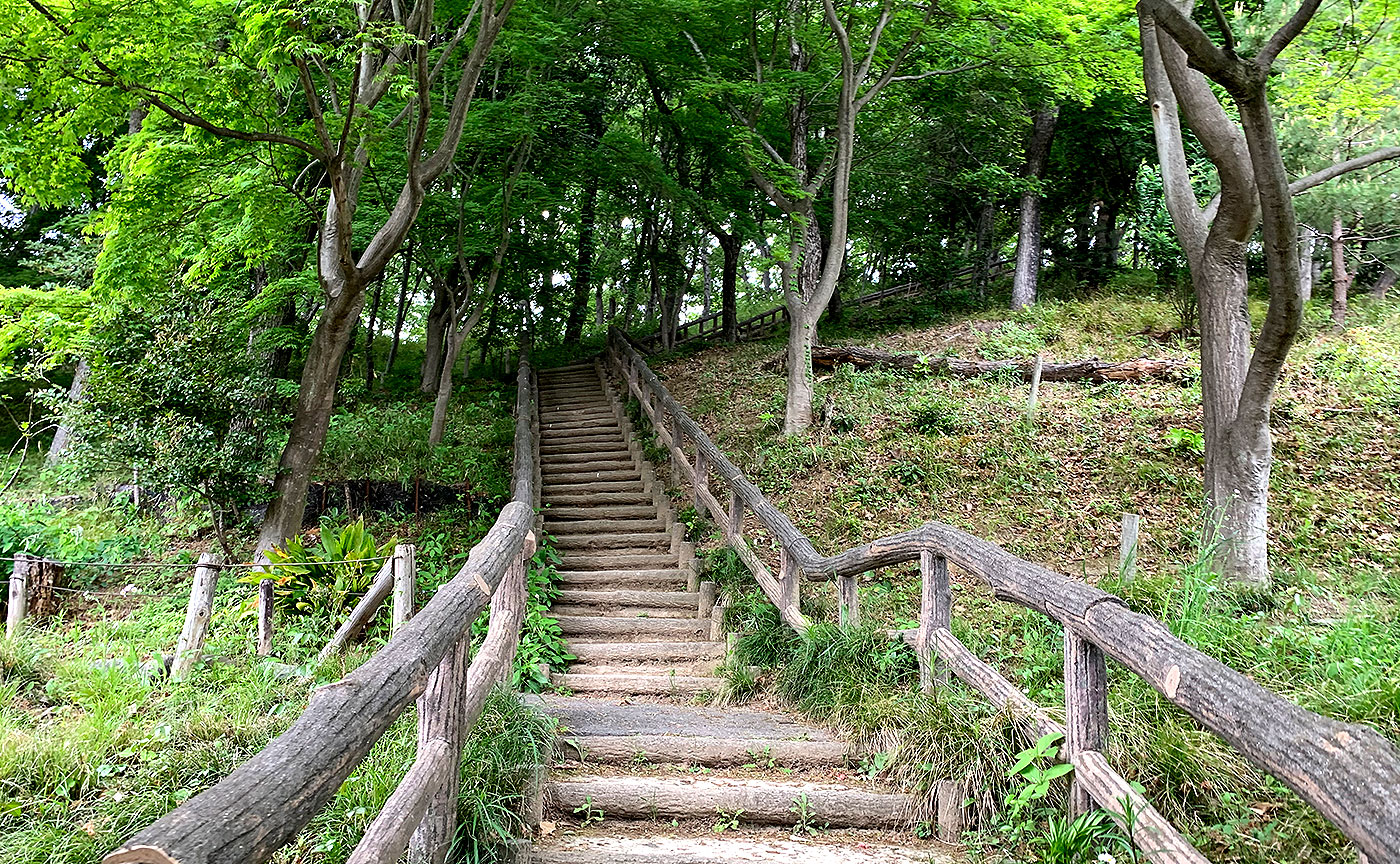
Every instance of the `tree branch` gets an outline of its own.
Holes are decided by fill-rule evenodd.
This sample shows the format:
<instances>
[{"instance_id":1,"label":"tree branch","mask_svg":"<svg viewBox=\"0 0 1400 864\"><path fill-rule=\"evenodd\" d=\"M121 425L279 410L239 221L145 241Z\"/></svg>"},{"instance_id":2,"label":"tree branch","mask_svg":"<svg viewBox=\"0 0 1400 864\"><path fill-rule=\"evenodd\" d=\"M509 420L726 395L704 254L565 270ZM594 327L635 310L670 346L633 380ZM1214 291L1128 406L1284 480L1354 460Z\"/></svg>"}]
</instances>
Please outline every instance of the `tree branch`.
<instances>
[{"instance_id":1,"label":"tree branch","mask_svg":"<svg viewBox=\"0 0 1400 864\"><path fill-rule=\"evenodd\" d=\"M1400 158L1400 146L1380 148L1364 155L1332 165L1294 181L1289 186L1290 193L1295 196L1345 174L1383 162Z\"/></svg>"},{"instance_id":2,"label":"tree branch","mask_svg":"<svg viewBox=\"0 0 1400 864\"><path fill-rule=\"evenodd\" d=\"M1255 62L1267 69L1287 46L1298 36L1320 7L1322 0L1305 0L1296 13L1274 34L1255 58Z\"/></svg>"},{"instance_id":3,"label":"tree branch","mask_svg":"<svg viewBox=\"0 0 1400 864\"><path fill-rule=\"evenodd\" d=\"M1201 28L1168 0L1139 0L1138 7L1140 12L1152 17L1185 51L1192 66L1212 77L1233 77L1234 64L1226 53L1219 48Z\"/></svg>"}]
</instances>

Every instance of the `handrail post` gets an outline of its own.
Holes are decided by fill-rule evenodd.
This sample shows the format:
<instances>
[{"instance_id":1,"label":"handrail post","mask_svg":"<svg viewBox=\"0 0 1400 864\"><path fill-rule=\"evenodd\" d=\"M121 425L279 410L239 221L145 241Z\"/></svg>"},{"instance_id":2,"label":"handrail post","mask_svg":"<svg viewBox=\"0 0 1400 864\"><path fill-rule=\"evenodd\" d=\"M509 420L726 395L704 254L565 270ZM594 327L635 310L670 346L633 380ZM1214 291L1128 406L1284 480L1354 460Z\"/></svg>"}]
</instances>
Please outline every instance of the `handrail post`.
<instances>
[{"instance_id":1,"label":"handrail post","mask_svg":"<svg viewBox=\"0 0 1400 864\"><path fill-rule=\"evenodd\" d=\"M921 688L925 693L932 692L936 683L945 683L948 679L947 668L934 657L933 644L936 630L951 630L951 596L946 557L924 549L920 553L921 581L922 585L920 621L916 643L916 652L918 656Z\"/></svg>"},{"instance_id":2,"label":"handrail post","mask_svg":"<svg viewBox=\"0 0 1400 864\"><path fill-rule=\"evenodd\" d=\"M15 554L11 578L8 589L8 598L6 638L12 641L18 636L27 612L27 585L31 556L23 553Z\"/></svg>"},{"instance_id":3,"label":"handrail post","mask_svg":"<svg viewBox=\"0 0 1400 864\"><path fill-rule=\"evenodd\" d=\"M258 616L256 654L261 657L268 656L272 653L274 634L274 607L275 603L274 582L271 578L264 578L258 582L258 595L257 610Z\"/></svg>"},{"instance_id":4,"label":"handrail post","mask_svg":"<svg viewBox=\"0 0 1400 864\"><path fill-rule=\"evenodd\" d=\"M780 611L795 610L800 610L800 594L799 575L800 569L792 555L784 548L781 554L779 581L780 595L779 599Z\"/></svg>"},{"instance_id":5,"label":"handrail post","mask_svg":"<svg viewBox=\"0 0 1400 864\"><path fill-rule=\"evenodd\" d=\"M1108 727L1107 678L1105 658L1099 647L1081 637L1071 625L1064 627L1064 672L1066 715L1066 737L1063 756L1068 760L1085 751L1104 751ZM1071 820L1096 807L1088 790L1076 779L1071 786L1068 802Z\"/></svg>"},{"instance_id":6,"label":"handrail post","mask_svg":"<svg viewBox=\"0 0 1400 864\"><path fill-rule=\"evenodd\" d=\"M734 540L741 539L743 529L744 507L743 501L736 489L731 488L728 517L728 532Z\"/></svg>"},{"instance_id":7,"label":"handrail post","mask_svg":"<svg viewBox=\"0 0 1400 864\"><path fill-rule=\"evenodd\" d=\"M201 554L192 579L191 594L183 627L177 644L170 675L172 681L180 681L186 678L200 659L212 615L214 598L221 561L219 556L206 552Z\"/></svg>"},{"instance_id":8,"label":"handrail post","mask_svg":"<svg viewBox=\"0 0 1400 864\"><path fill-rule=\"evenodd\" d=\"M854 629L858 627L860 622L860 611L857 576L853 575L841 575L835 580L837 594L839 622L842 629Z\"/></svg>"},{"instance_id":9,"label":"handrail post","mask_svg":"<svg viewBox=\"0 0 1400 864\"><path fill-rule=\"evenodd\" d=\"M673 412L667 412L667 423L670 440L668 451L670 455L671 480L673 485L678 487L682 481L681 457L677 455L677 451L683 452L683 436L680 430L680 424L678 416Z\"/></svg>"},{"instance_id":10,"label":"handrail post","mask_svg":"<svg viewBox=\"0 0 1400 864\"><path fill-rule=\"evenodd\" d=\"M693 468L694 472L692 486L692 501L698 512L705 506L702 501L701 492L710 493L708 460L703 450L696 441L696 450ZM711 514L718 518L720 514Z\"/></svg>"},{"instance_id":11,"label":"handrail post","mask_svg":"<svg viewBox=\"0 0 1400 864\"><path fill-rule=\"evenodd\" d=\"M393 563L393 589L391 635L396 632L411 619L414 613L413 605L416 582L416 553L415 546L411 544L399 544L394 548Z\"/></svg>"}]
</instances>

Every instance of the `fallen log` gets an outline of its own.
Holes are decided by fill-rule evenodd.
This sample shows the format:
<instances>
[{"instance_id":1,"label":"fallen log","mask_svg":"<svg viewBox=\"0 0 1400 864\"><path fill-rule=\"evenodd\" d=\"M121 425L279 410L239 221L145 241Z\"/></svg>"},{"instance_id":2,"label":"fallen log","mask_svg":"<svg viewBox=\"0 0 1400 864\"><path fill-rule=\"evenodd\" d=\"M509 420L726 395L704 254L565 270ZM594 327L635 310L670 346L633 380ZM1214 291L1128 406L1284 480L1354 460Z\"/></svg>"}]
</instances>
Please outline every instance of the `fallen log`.
<instances>
[{"instance_id":1,"label":"fallen log","mask_svg":"<svg viewBox=\"0 0 1400 864\"><path fill-rule=\"evenodd\" d=\"M897 353L855 346L816 346L812 351L813 369L830 370L841 364L849 364L861 369L874 367L935 375L947 375L955 377L974 377L1010 373L1017 375L1022 381L1031 381L1036 364L1034 360L981 361L955 357L934 357L913 353ZM1185 362L1168 358L1140 358L1123 361L1104 361L1097 358L1057 363L1042 363L1041 380L1048 382L1086 381L1100 383L1110 381L1173 380L1181 379L1189 369ZM768 364L780 369L786 358Z\"/></svg>"}]
</instances>

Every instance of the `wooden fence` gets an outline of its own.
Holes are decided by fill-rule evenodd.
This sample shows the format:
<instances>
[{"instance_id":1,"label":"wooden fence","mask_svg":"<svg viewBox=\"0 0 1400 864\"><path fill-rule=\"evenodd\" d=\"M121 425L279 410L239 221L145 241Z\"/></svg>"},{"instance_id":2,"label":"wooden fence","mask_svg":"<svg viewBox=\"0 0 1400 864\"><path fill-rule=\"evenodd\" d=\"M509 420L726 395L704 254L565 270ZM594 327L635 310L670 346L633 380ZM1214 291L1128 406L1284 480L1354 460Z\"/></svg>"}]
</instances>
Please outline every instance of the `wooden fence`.
<instances>
[{"instance_id":1,"label":"wooden fence","mask_svg":"<svg viewBox=\"0 0 1400 864\"><path fill-rule=\"evenodd\" d=\"M306 709L288 730L214 786L185 802L136 834L103 861L170 864L261 864L289 842L328 802L389 727L415 698L418 706L418 751L414 762L349 859L356 864L395 862L412 845L414 860L443 862L454 835L461 745L494 684L510 674L526 603L526 572L538 531L538 423L535 375L523 356L518 371L512 500L454 578L440 588L420 612L400 624L385 647L345 678L314 690ZM489 635L469 665L467 661L472 621L490 603ZM413 564L398 556L385 566L390 571ZM387 594L381 570L379 601Z\"/></svg>"},{"instance_id":2,"label":"wooden fence","mask_svg":"<svg viewBox=\"0 0 1400 864\"><path fill-rule=\"evenodd\" d=\"M1032 740L1052 732L1065 735L1064 758L1075 766L1070 805L1077 813L1093 802L1130 826L1135 845L1153 862L1205 862L1205 858L1107 762L1104 753L1109 726L1106 659L1111 657L1256 765L1287 785L1346 835L1372 864L1400 861L1400 750L1373 729L1312 714L1174 637L1162 621L1131 611L1120 598L1013 556L997 545L938 521L826 557L818 554L810 541L733 465L675 400L620 332L612 330L608 358L651 421L659 440L670 452L674 479L689 482L696 509L707 511L789 626L803 632L808 625L799 608L799 578L836 581L842 621L859 620L857 578L876 568L918 561L922 575L922 605L918 630L897 634L917 650L923 686L932 689L951 672L1012 716ZM1065 721L1062 725L952 634L949 562L986 582L997 598L1041 613L1064 625ZM779 544L781 565L775 576L745 540L745 510ZM723 503L711 487L714 479L728 488L728 501Z\"/></svg>"},{"instance_id":3,"label":"wooden fence","mask_svg":"<svg viewBox=\"0 0 1400 864\"><path fill-rule=\"evenodd\" d=\"M737 322L738 341L748 341L770 334L782 322L787 320L788 313L785 306L775 306L763 312ZM723 336L722 312L713 312L677 326L675 345L703 338ZM848 305L859 306L873 305L886 299L911 296L922 292L928 286L922 282L909 282L871 292L846 301ZM979 268L971 266L955 271L948 279L948 284L954 284L973 277ZM647 335L636 341L648 352L654 351L661 343L660 332ZM989 270L990 277L995 278L1009 271L1009 261L1004 259L996 262Z\"/></svg>"}]
</instances>

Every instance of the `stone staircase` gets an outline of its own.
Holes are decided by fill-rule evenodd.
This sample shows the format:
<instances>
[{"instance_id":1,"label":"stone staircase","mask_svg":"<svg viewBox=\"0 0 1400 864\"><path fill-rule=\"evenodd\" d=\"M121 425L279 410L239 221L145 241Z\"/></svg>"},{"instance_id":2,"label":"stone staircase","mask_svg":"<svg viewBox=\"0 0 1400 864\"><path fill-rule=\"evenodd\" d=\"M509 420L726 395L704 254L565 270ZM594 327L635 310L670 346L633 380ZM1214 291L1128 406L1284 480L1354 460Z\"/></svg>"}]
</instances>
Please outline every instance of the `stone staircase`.
<instances>
[{"instance_id":1,"label":"stone staircase","mask_svg":"<svg viewBox=\"0 0 1400 864\"><path fill-rule=\"evenodd\" d=\"M596 365L584 365L540 372L540 443L544 524L562 558L558 568L562 589L553 609L575 660L566 670L549 670L558 693L531 699L560 722L556 757L540 787L531 821L539 828L527 860L547 864L705 864L730 861L763 862L910 864L960 860L949 847L915 838L912 828L928 815L922 801L865 778L853 766L858 754L825 731L777 712L700 705L722 689L716 671L726 656L713 583L701 581L692 550L636 440L618 393Z\"/></svg>"},{"instance_id":2,"label":"stone staircase","mask_svg":"<svg viewBox=\"0 0 1400 864\"><path fill-rule=\"evenodd\" d=\"M566 670L550 671L554 686L576 692L627 695L691 695L717 691L720 681L712 674L723 659L725 645L716 639L713 585L699 582L692 551L673 515L668 500L633 440L622 402L592 365L540 373L540 443L544 524L562 558L559 568L562 589L553 609L576 661Z\"/></svg>"}]
</instances>

